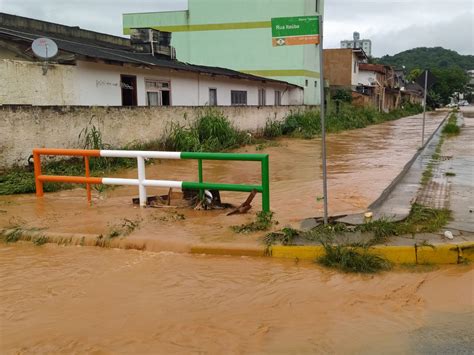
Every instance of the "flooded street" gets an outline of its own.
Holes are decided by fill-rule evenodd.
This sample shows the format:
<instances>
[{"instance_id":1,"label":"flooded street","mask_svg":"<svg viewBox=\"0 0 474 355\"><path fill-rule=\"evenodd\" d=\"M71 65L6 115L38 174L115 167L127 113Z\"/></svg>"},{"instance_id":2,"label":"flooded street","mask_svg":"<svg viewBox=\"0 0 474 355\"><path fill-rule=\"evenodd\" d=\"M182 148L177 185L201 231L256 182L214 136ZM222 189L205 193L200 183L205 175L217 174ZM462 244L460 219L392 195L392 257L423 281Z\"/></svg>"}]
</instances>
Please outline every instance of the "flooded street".
<instances>
[{"instance_id":1,"label":"flooded street","mask_svg":"<svg viewBox=\"0 0 474 355\"><path fill-rule=\"evenodd\" d=\"M127 239L150 250L188 251L191 246L200 243L214 244L231 243L244 247L256 245L256 236L237 236L229 227L249 222L261 208L260 195L254 201L252 213L227 217L225 211L204 211L164 209L139 209L131 206L131 199L137 195L136 187L121 187L99 193L95 192L92 207L87 206L84 188L47 194L40 200L33 195L0 196L0 227L18 225L49 230L56 233L107 234L114 228L123 224L126 218L139 225ZM362 212L377 198L415 153L421 142L421 116L415 116L349 131L328 135L329 206L331 215ZM276 141L276 146L271 146L257 152L270 153L270 176L271 208L280 224L298 226L301 219L322 215L322 188L320 139L308 140L283 138ZM204 161L204 181L211 182L260 184L260 164L249 162L226 162ZM197 181L197 161L157 161L147 167L147 177L151 179L161 179ZM444 111L428 114L426 133L430 136L446 116ZM239 205L247 196L241 193L222 193L224 201ZM115 175L121 177L136 178L137 170L129 170ZM247 146L237 151L252 153L257 151L256 146ZM167 190L148 188L148 194L165 194Z\"/></svg>"},{"instance_id":2,"label":"flooded street","mask_svg":"<svg viewBox=\"0 0 474 355\"><path fill-rule=\"evenodd\" d=\"M427 269L422 272L405 269L374 276L346 275L322 269L313 264L248 258L196 256L170 253L155 253L82 247L36 246L21 244L0 246L0 278L2 282L0 298L0 346L2 354L43 353L91 353L98 354L121 353L151 354L190 353L300 353L425 353L430 354L469 353L473 347L473 284L474 270L472 266L461 266Z\"/></svg>"}]
</instances>

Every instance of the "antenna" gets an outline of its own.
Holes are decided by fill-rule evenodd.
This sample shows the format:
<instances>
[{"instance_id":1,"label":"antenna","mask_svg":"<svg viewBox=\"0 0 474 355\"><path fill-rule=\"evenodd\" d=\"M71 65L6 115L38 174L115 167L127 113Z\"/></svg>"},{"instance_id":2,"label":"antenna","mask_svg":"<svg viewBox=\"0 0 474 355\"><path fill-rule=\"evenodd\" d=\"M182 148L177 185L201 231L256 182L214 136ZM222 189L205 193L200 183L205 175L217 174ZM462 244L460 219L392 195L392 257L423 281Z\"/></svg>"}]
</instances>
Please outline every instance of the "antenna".
<instances>
[{"instance_id":1,"label":"antenna","mask_svg":"<svg viewBox=\"0 0 474 355\"><path fill-rule=\"evenodd\" d=\"M46 75L48 68L48 60L54 57L58 54L58 47L56 43L52 40L48 38L38 38L33 41L32 46L32 50L35 56L42 60L43 60L43 75Z\"/></svg>"}]
</instances>

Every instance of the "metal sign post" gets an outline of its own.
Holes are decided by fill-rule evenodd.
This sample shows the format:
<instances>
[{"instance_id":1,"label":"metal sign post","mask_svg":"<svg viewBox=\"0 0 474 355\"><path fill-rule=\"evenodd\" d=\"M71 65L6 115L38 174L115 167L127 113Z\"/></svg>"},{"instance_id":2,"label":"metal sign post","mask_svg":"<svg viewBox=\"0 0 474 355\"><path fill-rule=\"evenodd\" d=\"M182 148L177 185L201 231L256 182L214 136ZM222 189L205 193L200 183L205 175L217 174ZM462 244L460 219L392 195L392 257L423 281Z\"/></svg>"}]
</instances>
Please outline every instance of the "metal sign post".
<instances>
[{"instance_id":1,"label":"metal sign post","mask_svg":"<svg viewBox=\"0 0 474 355\"><path fill-rule=\"evenodd\" d=\"M424 99L424 106L423 117L422 136L422 147L424 146L425 134L425 122L426 116L427 98L428 79L428 71L426 68L425 72Z\"/></svg>"},{"instance_id":2,"label":"metal sign post","mask_svg":"<svg viewBox=\"0 0 474 355\"><path fill-rule=\"evenodd\" d=\"M324 209L324 224L328 224L328 199L327 176L326 147L325 107L324 82L323 40L323 15L318 16L311 16L272 18L272 43L274 47L290 46L297 45L319 45L320 84L320 111L322 138L322 159L323 181Z\"/></svg>"},{"instance_id":3,"label":"metal sign post","mask_svg":"<svg viewBox=\"0 0 474 355\"><path fill-rule=\"evenodd\" d=\"M326 138L325 115L325 97L324 70L323 47L323 17L321 14L319 17L319 53L320 75L320 111L322 139L322 159L323 181L324 210L324 224L328 224L328 199L327 176L326 146Z\"/></svg>"}]
</instances>

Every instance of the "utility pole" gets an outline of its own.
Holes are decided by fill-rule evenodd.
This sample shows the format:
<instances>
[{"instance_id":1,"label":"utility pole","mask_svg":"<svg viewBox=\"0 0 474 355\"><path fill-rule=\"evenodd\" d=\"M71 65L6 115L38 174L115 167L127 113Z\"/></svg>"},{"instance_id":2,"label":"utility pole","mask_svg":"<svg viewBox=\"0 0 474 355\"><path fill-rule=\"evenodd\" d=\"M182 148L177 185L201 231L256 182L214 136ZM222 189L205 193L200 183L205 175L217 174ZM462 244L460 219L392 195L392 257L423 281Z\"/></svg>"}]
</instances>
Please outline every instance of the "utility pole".
<instances>
[{"instance_id":1,"label":"utility pole","mask_svg":"<svg viewBox=\"0 0 474 355\"><path fill-rule=\"evenodd\" d=\"M319 15L319 32L320 40L319 47L320 81L320 113L321 123L322 155L323 186L324 206L324 225L328 224L328 199L327 176L326 147L326 139L325 116L325 96L324 71L323 48L323 15Z\"/></svg>"},{"instance_id":2,"label":"utility pole","mask_svg":"<svg viewBox=\"0 0 474 355\"><path fill-rule=\"evenodd\" d=\"M424 146L425 136L425 123L426 115L427 99L427 95L428 77L428 71L426 68L425 73L425 77L424 96L424 106L423 117L422 136L422 147Z\"/></svg>"}]
</instances>

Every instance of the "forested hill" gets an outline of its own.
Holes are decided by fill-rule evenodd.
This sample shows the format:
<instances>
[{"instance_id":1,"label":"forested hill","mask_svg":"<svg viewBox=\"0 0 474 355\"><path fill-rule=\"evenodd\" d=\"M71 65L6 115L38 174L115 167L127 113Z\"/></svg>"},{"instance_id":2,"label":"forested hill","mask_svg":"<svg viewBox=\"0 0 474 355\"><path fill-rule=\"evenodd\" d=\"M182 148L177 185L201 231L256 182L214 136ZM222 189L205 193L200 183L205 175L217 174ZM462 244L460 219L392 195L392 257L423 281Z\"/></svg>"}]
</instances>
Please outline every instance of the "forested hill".
<instances>
[{"instance_id":1,"label":"forested hill","mask_svg":"<svg viewBox=\"0 0 474 355\"><path fill-rule=\"evenodd\" d=\"M454 51L438 47L429 48L421 47L405 51L392 56L387 55L377 60L379 63L391 65L395 67L400 67L405 66L408 73L415 68L423 69L424 68L437 69L460 68L464 70L474 69L474 55L461 55Z\"/></svg>"}]
</instances>

